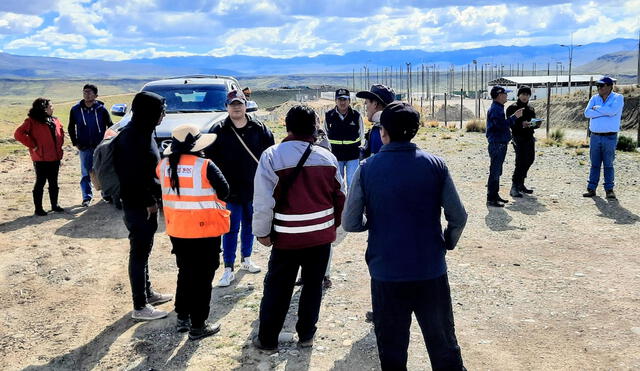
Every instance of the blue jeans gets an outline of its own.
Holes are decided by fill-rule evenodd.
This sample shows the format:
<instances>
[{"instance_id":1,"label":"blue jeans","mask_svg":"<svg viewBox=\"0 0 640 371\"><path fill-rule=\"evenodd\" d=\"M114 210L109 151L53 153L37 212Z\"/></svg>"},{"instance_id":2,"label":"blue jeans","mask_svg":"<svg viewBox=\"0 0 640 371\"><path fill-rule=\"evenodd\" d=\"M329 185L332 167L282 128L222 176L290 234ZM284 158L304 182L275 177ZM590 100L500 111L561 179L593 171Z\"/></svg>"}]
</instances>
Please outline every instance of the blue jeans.
<instances>
[{"instance_id":1,"label":"blue jeans","mask_svg":"<svg viewBox=\"0 0 640 371\"><path fill-rule=\"evenodd\" d=\"M487 200L497 200L499 191L500 179L503 169L503 165L507 151L507 143L489 143L488 148L490 159L490 169L487 187Z\"/></svg>"},{"instance_id":2,"label":"blue jeans","mask_svg":"<svg viewBox=\"0 0 640 371\"><path fill-rule=\"evenodd\" d=\"M341 179L344 179L345 173L345 167L346 169L346 188L348 191L348 188L352 183L353 176L359 165L359 159L352 159L354 160L342 161L338 161L338 167L340 174Z\"/></svg>"},{"instance_id":3,"label":"blue jeans","mask_svg":"<svg viewBox=\"0 0 640 371\"><path fill-rule=\"evenodd\" d=\"M614 163L617 140L617 135L602 136L592 134L590 138L590 157L591 165L587 189L596 190L600 177L600 172L602 165L604 168L604 190L612 190L614 187Z\"/></svg>"},{"instance_id":4,"label":"blue jeans","mask_svg":"<svg viewBox=\"0 0 640 371\"><path fill-rule=\"evenodd\" d=\"M230 231L224 235L222 240L223 244L223 258L225 267L233 267L235 261L238 236L240 231L241 247L241 252L242 258L251 256L254 239L252 232L252 224L253 208L251 202L239 203L241 204L227 202L227 209L231 212L230 219Z\"/></svg>"},{"instance_id":5,"label":"blue jeans","mask_svg":"<svg viewBox=\"0 0 640 371\"><path fill-rule=\"evenodd\" d=\"M80 181L80 185L82 193L83 200L91 200L93 196L92 193L92 187L91 180L89 175L93 165L93 158L94 148L88 148L90 149L80 150L79 152L81 173L82 177Z\"/></svg>"}]
</instances>

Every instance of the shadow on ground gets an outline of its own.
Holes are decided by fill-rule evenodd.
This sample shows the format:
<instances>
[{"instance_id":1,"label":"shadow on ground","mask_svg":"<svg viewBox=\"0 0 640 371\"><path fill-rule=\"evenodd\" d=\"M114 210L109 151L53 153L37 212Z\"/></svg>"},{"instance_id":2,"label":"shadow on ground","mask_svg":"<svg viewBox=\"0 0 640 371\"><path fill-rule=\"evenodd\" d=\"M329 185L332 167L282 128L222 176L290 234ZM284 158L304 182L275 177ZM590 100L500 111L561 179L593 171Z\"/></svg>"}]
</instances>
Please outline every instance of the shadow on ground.
<instances>
[{"instance_id":1,"label":"shadow on ground","mask_svg":"<svg viewBox=\"0 0 640 371\"><path fill-rule=\"evenodd\" d=\"M372 325L370 330L366 335L356 342L352 344L350 351L343 359L336 360L331 370L342 371L367 370L380 370L380 365L377 350L376 339L373 327Z\"/></svg>"},{"instance_id":2,"label":"shadow on ground","mask_svg":"<svg viewBox=\"0 0 640 371\"><path fill-rule=\"evenodd\" d=\"M615 224L634 224L640 221L640 217L622 206L618 200L614 199L603 199L597 196L593 198L596 206L601 213L599 216L611 219L613 219Z\"/></svg>"},{"instance_id":3,"label":"shadow on ground","mask_svg":"<svg viewBox=\"0 0 640 371\"><path fill-rule=\"evenodd\" d=\"M533 196L528 196L526 195L521 198L515 200L506 207L510 211L520 212L526 215L536 215L540 213L549 211L544 204L539 201L537 197Z\"/></svg>"}]
</instances>

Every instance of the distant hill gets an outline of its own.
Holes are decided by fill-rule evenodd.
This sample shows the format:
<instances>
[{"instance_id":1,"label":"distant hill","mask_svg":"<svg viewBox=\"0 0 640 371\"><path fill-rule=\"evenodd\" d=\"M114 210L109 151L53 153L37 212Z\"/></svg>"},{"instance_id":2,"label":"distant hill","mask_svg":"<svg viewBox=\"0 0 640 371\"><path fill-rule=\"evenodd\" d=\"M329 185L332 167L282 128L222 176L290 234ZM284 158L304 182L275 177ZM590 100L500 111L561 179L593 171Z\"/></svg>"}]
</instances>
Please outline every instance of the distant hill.
<instances>
[{"instance_id":1,"label":"distant hill","mask_svg":"<svg viewBox=\"0 0 640 371\"><path fill-rule=\"evenodd\" d=\"M622 51L603 55L588 63L577 67L575 71L582 72L588 72L618 75L623 74L634 75L637 73L638 65L638 53L637 49L632 51Z\"/></svg>"},{"instance_id":2,"label":"distant hill","mask_svg":"<svg viewBox=\"0 0 640 371\"><path fill-rule=\"evenodd\" d=\"M419 64L438 65L439 70L445 70L452 64L458 67L472 63L474 59L478 61L478 70L485 63L504 65L505 71L509 69L509 65L525 64L528 71L535 62L538 70L546 69L548 62L554 69L556 61L563 61L566 65L568 58L568 49L559 45L540 46L493 46L470 49L435 52L428 52L420 50L392 50L376 52L364 51L353 52L342 55L320 55L313 57L275 58L238 55L224 57L202 56L141 59L116 62L38 57L16 56L0 52L0 77L44 78L93 77L109 78L114 77L148 77L187 74L225 74L237 76L258 75L280 75L326 73L344 73L359 72L367 65L371 74L393 67L395 72L400 68L406 69L405 63L412 63L415 69ZM591 62L595 56L622 51L637 50L637 39L616 39L601 43L591 43L574 49L574 64L579 65Z\"/></svg>"}]
</instances>

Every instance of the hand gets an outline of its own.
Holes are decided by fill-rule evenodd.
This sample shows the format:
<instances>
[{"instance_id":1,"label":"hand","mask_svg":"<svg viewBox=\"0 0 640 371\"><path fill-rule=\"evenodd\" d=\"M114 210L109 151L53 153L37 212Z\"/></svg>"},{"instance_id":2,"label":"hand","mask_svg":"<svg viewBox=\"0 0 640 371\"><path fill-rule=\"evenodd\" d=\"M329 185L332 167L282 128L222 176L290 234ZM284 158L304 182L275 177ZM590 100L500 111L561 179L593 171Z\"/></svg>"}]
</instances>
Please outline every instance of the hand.
<instances>
[{"instance_id":1,"label":"hand","mask_svg":"<svg viewBox=\"0 0 640 371\"><path fill-rule=\"evenodd\" d=\"M158 209L158 208L157 204L153 204L155 205L149 206L146 208L147 212L147 220L149 220L150 219L152 214L157 213Z\"/></svg>"},{"instance_id":2,"label":"hand","mask_svg":"<svg viewBox=\"0 0 640 371\"><path fill-rule=\"evenodd\" d=\"M32 149L33 151L37 151L38 150L38 146L34 146Z\"/></svg>"},{"instance_id":3,"label":"hand","mask_svg":"<svg viewBox=\"0 0 640 371\"><path fill-rule=\"evenodd\" d=\"M268 235L264 237L257 237L258 242L263 245L268 247L272 245L272 243L271 239L269 235Z\"/></svg>"},{"instance_id":4,"label":"hand","mask_svg":"<svg viewBox=\"0 0 640 371\"><path fill-rule=\"evenodd\" d=\"M522 124L523 128L527 128L532 126L530 122L528 121L524 121Z\"/></svg>"},{"instance_id":5,"label":"hand","mask_svg":"<svg viewBox=\"0 0 640 371\"><path fill-rule=\"evenodd\" d=\"M521 108L517 110L514 114L514 115L516 118L520 118L522 116L524 108Z\"/></svg>"}]
</instances>

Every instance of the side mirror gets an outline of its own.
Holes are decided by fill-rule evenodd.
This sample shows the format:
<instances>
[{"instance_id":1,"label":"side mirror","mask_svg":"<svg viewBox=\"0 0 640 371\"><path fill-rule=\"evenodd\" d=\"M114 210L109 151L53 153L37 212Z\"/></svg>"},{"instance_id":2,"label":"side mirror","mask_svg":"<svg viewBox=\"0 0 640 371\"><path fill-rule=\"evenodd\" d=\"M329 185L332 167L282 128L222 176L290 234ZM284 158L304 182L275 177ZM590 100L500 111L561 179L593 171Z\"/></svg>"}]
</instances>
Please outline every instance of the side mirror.
<instances>
[{"instance_id":1,"label":"side mirror","mask_svg":"<svg viewBox=\"0 0 640 371\"><path fill-rule=\"evenodd\" d=\"M256 102L250 100L246 102L246 112L254 112L258 110L258 106Z\"/></svg>"},{"instance_id":2,"label":"side mirror","mask_svg":"<svg viewBox=\"0 0 640 371\"><path fill-rule=\"evenodd\" d=\"M111 114L115 116L123 116L126 114L127 110L127 105L125 104L113 104L111 108Z\"/></svg>"}]
</instances>

